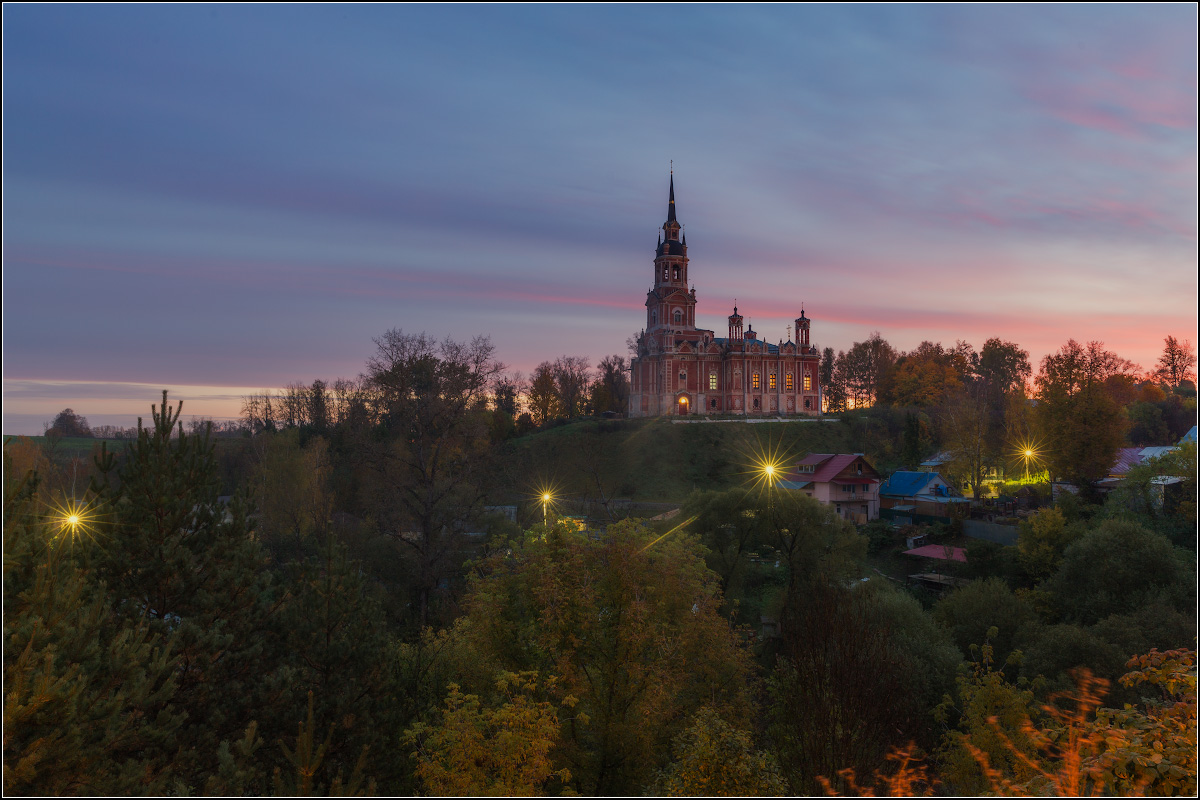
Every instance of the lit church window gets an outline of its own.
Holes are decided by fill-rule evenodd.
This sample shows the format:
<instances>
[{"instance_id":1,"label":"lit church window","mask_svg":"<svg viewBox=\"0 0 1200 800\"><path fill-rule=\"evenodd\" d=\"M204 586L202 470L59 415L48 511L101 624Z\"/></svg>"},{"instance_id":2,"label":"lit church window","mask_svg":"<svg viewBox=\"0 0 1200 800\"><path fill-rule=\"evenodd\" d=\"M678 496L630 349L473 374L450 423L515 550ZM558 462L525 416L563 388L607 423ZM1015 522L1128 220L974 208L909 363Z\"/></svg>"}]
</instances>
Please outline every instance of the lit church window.
<instances>
[{"instance_id":1,"label":"lit church window","mask_svg":"<svg viewBox=\"0 0 1200 800\"><path fill-rule=\"evenodd\" d=\"M769 386L770 390L775 390L777 387L776 374L772 372L769 376Z\"/></svg>"},{"instance_id":2,"label":"lit church window","mask_svg":"<svg viewBox=\"0 0 1200 800\"><path fill-rule=\"evenodd\" d=\"M790 392L794 390L794 379L792 373L787 373L786 378L786 390Z\"/></svg>"},{"instance_id":3,"label":"lit church window","mask_svg":"<svg viewBox=\"0 0 1200 800\"><path fill-rule=\"evenodd\" d=\"M760 377L759 373L755 372L752 376L752 388L757 391L760 387Z\"/></svg>"},{"instance_id":4,"label":"lit church window","mask_svg":"<svg viewBox=\"0 0 1200 800\"><path fill-rule=\"evenodd\" d=\"M812 387L812 380L810 374L805 374L804 379L804 391L811 391Z\"/></svg>"},{"instance_id":5,"label":"lit church window","mask_svg":"<svg viewBox=\"0 0 1200 800\"><path fill-rule=\"evenodd\" d=\"M709 374L709 390L713 391L717 390L718 386L717 381L717 375L715 372Z\"/></svg>"}]
</instances>

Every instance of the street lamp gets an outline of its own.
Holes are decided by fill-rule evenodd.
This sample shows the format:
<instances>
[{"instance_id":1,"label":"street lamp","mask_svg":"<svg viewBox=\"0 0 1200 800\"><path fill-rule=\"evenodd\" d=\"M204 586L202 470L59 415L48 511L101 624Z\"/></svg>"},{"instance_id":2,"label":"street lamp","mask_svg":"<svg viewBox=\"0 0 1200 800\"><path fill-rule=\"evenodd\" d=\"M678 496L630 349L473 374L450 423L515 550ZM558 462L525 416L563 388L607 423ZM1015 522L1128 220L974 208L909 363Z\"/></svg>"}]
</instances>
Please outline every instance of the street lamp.
<instances>
[{"instance_id":1,"label":"street lamp","mask_svg":"<svg viewBox=\"0 0 1200 800\"><path fill-rule=\"evenodd\" d=\"M548 492L544 492L542 495L543 515L543 524L547 525L547 508L552 499L552 495Z\"/></svg>"}]
</instances>

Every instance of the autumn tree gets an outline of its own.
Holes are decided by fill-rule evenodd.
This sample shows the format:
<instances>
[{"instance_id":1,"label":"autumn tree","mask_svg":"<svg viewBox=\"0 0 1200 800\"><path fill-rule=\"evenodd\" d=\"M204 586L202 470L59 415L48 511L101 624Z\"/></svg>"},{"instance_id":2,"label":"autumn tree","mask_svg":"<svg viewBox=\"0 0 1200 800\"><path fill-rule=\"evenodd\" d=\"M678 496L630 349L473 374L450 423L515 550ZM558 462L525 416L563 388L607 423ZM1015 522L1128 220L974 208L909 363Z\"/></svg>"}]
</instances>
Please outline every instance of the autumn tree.
<instances>
[{"instance_id":1,"label":"autumn tree","mask_svg":"<svg viewBox=\"0 0 1200 800\"><path fill-rule=\"evenodd\" d=\"M1084 529L1082 523L1068 525L1061 512L1055 508L1042 508L1036 514L1020 523L1018 541L1020 563L1028 575L1038 580L1049 576L1057 569L1067 546L1082 534Z\"/></svg>"},{"instance_id":2,"label":"autumn tree","mask_svg":"<svg viewBox=\"0 0 1200 800\"><path fill-rule=\"evenodd\" d=\"M496 678L494 691L498 696L495 706L485 705L479 696L463 693L457 684L451 684L439 719L432 723L417 723L406 732L405 739L417 761L416 773L427 791L432 796L534 796L543 794L550 781L560 785L572 779L569 769L554 769L550 756L560 732L558 709L554 703L541 698L554 688L555 678L539 682L539 675L535 670L519 673L501 672Z\"/></svg>"},{"instance_id":3,"label":"autumn tree","mask_svg":"<svg viewBox=\"0 0 1200 800\"><path fill-rule=\"evenodd\" d=\"M1164 340L1164 350L1157 363L1155 374L1160 380L1174 388L1178 387L1185 381L1190 380L1194 382L1196 376L1194 368L1197 362L1193 346L1186 339L1182 344L1172 336L1168 335Z\"/></svg>"},{"instance_id":4,"label":"autumn tree","mask_svg":"<svg viewBox=\"0 0 1200 800\"><path fill-rule=\"evenodd\" d=\"M553 367L554 381L562 415L570 419L583 414L591 378L590 367L587 357L569 356L564 355L555 361Z\"/></svg>"},{"instance_id":5,"label":"autumn tree","mask_svg":"<svg viewBox=\"0 0 1200 800\"><path fill-rule=\"evenodd\" d=\"M927 407L939 406L949 397L959 393L970 368L970 360L962 352L945 350L940 343L935 344L925 340L914 350L899 357L889 375L883 399L893 405Z\"/></svg>"},{"instance_id":6,"label":"autumn tree","mask_svg":"<svg viewBox=\"0 0 1200 800\"><path fill-rule=\"evenodd\" d=\"M592 404L594 413L601 413L608 411L624 414L628 412L629 390L629 369L625 357L618 355L611 355L602 359L598 366L599 374L594 384L593 396L599 395L604 401L603 408L593 400Z\"/></svg>"},{"instance_id":7,"label":"autumn tree","mask_svg":"<svg viewBox=\"0 0 1200 800\"><path fill-rule=\"evenodd\" d=\"M857 408L874 405L881 386L886 380L895 363L897 355L894 349L876 330L864 342L856 342L846 353L839 353L834 366L833 383L843 387L851 407Z\"/></svg>"},{"instance_id":8,"label":"autumn tree","mask_svg":"<svg viewBox=\"0 0 1200 800\"><path fill-rule=\"evenodd\" d=\"M942 440L952 459L950 469L970 485L975 498L979 500L988 468L995 460L989 447L988 436L991 425L987 404L981 387L976 384L959 392L947 405L942 414Z\"/></svg>"},{"instance_id":9,"label":"autumn tree","mask_svg":"<svg viewBox=\"0 0 1200 800\"><path fill-rule=\"evenodd\" d=\"M1053 476L1064 477L1077 482L1088 483L1105 477L1113 465L1116 453L1124 439L1124 419L1119 408L1104 388L1104 381L1112 375L1136 371L1136 366L1103 348L1101 342L1091 342L1085 347L1070 339L1059 351L1044 358L1037 378L1038 402L1035 419L1041 436L1045 443L1045 458Z\"/></svg>"},{"instance_id":10,"label":"autumn tree","mask_svg":"<svg viewBox=\"0 0 1200 800\"><path fill-rule=\"evenodd\" d=\"M666 768L659 771L655 781L645 794L663 796L782 796L789 793L776 759L770 751L756 750L751 732L732 727L711 708L702 708L693 717L690 725L672 743L673 762Z\"/></svg>"},{"instance_id":11,"label":"autumn tree","mask_svg":"<svg viewBox=\"0 0 1200 800\"><path fill-rule=\"evenodd\" d=\"M447 561L454 539L482 508L483 480L490 462L486 409L487 392L504 367L494 358L494 347L485 336L461 343L449 338L439 342L423 334L406 334L394 328L375 340L377 351L366 364L379 426L375 435L361 443L372 470L367 503L384 531L414 556L414 606L420 626L427 624L431 600L440 580L451 566Z\"/></svg>"},{"instance_id":12,"label":"autumn tree","mask_svg":"<svg viewBox=\"0 0 1200 800\"><path fill-rule=\"evenodd\" d=\"M528 392L528 406L536 425L542 425L558 416L560 412L561 406L554 374L554 365L550 362L542 362L535 369L531 377Z\"/></svg>"},{"instance_id":13,"label":"autumn tree","mask_svg":"<svg viewBox=\"0 0 1200 800\"><path fill-rule=\"evenodd\" d=\"M454 639L466 644L473 655L462 662L484 673L473 685L485 689L497 671L518 672L531 670L558 678L547 700L562 708L571 697L575 701L562 715L555 768L569 768L573 790L588 794L626 794L640 790L667 761L670 743L690 715L706 704L735 726L747 725L749 658L719 611L721 600L715 576L706 568L697 543L684 532L655 535L627 521L611 526L600 540L590 539L560 526L487 560L466 599L467 614L455 626Z\"/></svg>"}]
</instances>

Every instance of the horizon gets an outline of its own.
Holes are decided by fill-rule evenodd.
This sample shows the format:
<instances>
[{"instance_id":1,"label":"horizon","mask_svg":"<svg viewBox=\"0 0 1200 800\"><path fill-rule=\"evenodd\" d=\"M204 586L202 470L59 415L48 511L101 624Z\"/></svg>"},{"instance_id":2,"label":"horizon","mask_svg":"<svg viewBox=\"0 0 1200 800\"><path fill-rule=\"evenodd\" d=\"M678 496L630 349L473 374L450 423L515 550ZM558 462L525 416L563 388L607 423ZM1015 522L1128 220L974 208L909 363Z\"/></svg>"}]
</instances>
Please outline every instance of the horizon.
<instances>
[{"instance_id":1,"label":"horizon","mask_svg":"<svg viewBox=\"0 0 1200 800\"><path fill-rule=\"evenodd\" d=\"M998 337L1027 349L1033 369L1069 340L1095 341L1151 371L1167 335L1196 343L1196 13L1195 6L641 7L4 6L4 434L35 435L66 406L95 424L133 425L168 388L189 417L235 418L245 393L360 374L374 339L392 328L461 340L486 334L514 372L563 356L626 355L625 338L645 326L643 297L652 277L652 237L665 218L669 163L674 160L678 217L687 229L699 325L722 334L734 300L762 337L774 343L804 305L817 346L844 350L878 330L897 350Z\"/></svg>"}]
</instances>

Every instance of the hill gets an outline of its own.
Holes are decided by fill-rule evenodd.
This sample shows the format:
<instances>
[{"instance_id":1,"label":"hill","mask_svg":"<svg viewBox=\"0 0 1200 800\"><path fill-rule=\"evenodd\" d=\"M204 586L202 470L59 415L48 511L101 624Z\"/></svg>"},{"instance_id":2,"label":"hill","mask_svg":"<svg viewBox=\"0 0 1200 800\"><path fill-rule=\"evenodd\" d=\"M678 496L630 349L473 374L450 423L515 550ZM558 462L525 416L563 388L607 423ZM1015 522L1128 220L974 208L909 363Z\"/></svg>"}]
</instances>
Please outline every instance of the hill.
<instances>
[{"instance_id":1,"label":"hill","mask_svg":"<svg viewBox=\"0 0 1200 800\"><path fill-rule=\"evenodd\" d=\"M716 421L681 424L667 418L632 420L581 420L514 439L505 445L502 470L493 486L492 496L509 503L534 497L547 488L557 495L586 501L619 498L639 503L680 503L694 490L724 489L752 481L756 463L769 453L783 460L796 460L809 452L863 452L885 473L896 469L901 421L879 413L853 412L836 420L777 422Z\"/></svg>"}]
</instances>

